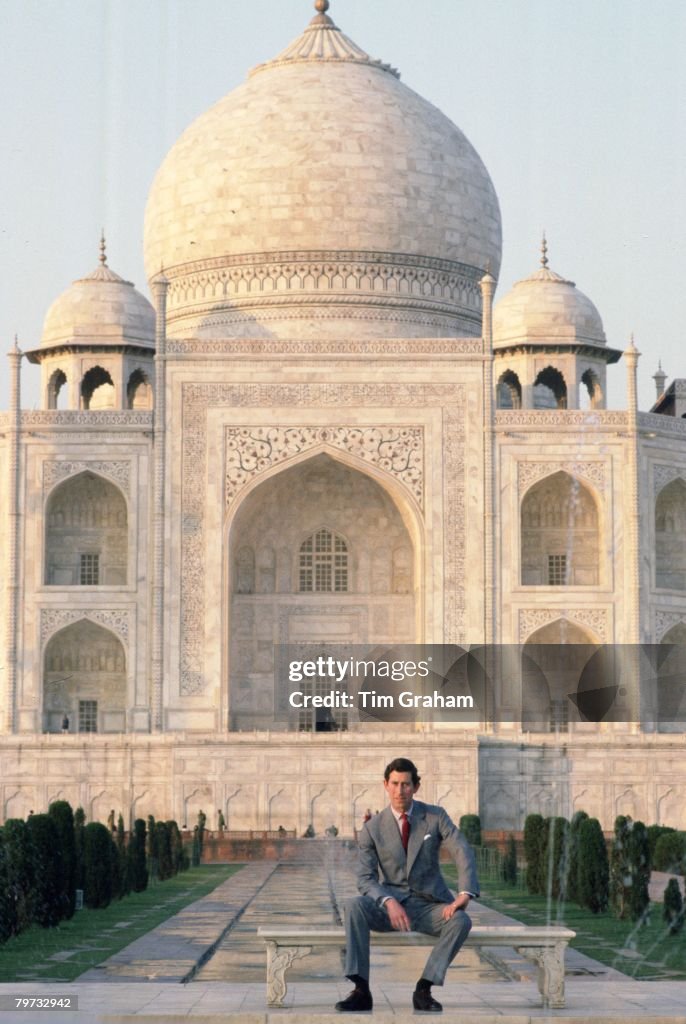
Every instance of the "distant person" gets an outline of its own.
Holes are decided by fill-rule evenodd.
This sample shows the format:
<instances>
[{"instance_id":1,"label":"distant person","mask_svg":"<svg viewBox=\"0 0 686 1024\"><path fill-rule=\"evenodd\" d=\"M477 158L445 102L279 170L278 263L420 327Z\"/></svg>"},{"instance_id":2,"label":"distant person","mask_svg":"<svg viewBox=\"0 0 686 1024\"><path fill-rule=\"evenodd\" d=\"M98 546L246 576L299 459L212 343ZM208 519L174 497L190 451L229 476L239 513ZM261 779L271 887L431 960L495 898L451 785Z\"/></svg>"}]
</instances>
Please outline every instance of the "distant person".
<instances>
[{"instance_id":1,"label":"distant person","mask_svg":"<svg viewBox=\"0 0 686 1024\"><path fill-rule=\"evenodd\" d=\"M226 826L225 819L221 809L218 809L217 814L217 827L219 832L223 832Z\"/></svg>"},{"instance_id":2,"label":"distant person","mask_svg":"<svg viewBox=\"0 0 686 1024\"><path fill-rule=\"evenodd\" d=\"M279 825L278 828L278 833L279 837L285 837L287 834L286 829L282 826L284 825Z\"/></svg>"},{"instance_id":3,"label":"distant person","mask_svg":"<svg viewBox=\"0 0 686 1024\"><path fill-rule=\"evenodd\" d=\"M416 930L439 938L430 954L412 997L413 1009L422 1012L441 1012L442 1006L431 994L432 985L442 985L447 969L467 937L472 924L465 911L471 898L480 895L473 850L443 809L413 799L421 783L415 764L405 758L395 758L384 770L384 785L391 804L364 825L359 837L358 888L361 894L346 901L345 912L346 940L346 976L356 985L349 996L335 1005L338 1012L360 1012L373 1010L373 999L369 986L370 964L370 930L382 932ZM440 872L439 857L442 845L450 853L458 869L461 891L454 897Z\"/></svg>"},{"instance_id":4,"label":"distant person","mask_svg":"<svg viewBox=\"0 0 686 1024\"><path fill-rule=\"evenodd\" d=\"M69 733L69 725L70 725L68 716L65 714L62 719L61 728L62 733Z\"/></svg>"},{"instance_id":5,"label":"distant person","mask_svg":"<svg viewBox=\"0 0 686 1024\"><path fill-rule=\"evenodd\" d=\"M107 819L107 825L110 831L113 832L115 831L115 812L112 808Z\"/></svg>"}]
</instances>

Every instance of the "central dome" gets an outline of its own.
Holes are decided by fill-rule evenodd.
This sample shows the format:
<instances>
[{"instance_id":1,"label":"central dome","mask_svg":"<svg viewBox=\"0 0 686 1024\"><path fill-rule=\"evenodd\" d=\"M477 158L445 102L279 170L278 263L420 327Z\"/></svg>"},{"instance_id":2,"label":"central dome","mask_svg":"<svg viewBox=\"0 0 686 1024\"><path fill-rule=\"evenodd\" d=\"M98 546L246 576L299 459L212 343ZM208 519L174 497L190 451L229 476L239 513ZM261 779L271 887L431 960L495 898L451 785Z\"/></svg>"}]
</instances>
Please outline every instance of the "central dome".
<instances>
[{"instance_id":1,"label":"central dome","mask_svg":"<svg viewBox=\"0 0 686 1024\"><path fill-rule=\"evenodd\" d=\"M285 337L339 335L355 320L357 334L423 336L481 333L479 280L488 265L497 276L501 250L500 215L495 191L481 159L461 131L437 109L401 83L395 70L368 57L322 13L315 17L305 33L274 60L255 69L246 82L197 119L183 134L163 162L151 189L145 220L145 260L150 279L163 268L170 281L168 327L173 335Z\"/></svg>"}]
</instances>

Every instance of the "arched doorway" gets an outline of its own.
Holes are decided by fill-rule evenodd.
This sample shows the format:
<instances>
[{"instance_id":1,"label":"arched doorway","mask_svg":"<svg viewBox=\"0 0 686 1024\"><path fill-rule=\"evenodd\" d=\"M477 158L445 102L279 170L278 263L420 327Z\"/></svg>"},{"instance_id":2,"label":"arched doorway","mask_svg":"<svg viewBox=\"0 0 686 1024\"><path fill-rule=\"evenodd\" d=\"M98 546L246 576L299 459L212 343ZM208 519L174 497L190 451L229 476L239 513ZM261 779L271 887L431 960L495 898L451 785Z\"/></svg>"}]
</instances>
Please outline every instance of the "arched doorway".
<instances>
[{"instance_id":1,"label":"arched doorway","mask_svg":"<svg viewBox=\"0 0 686 1024\"><path fill-rule=\"evenodd\" d=\"M580 626L563 617L538 629L527 640L524 647L522 686L522 727L524 731L545 732L567 732L571 722L581 720L569 695L577 692L583 669L599 646L591 634Z\"/></svg>"},{"instance_id":2,"label":"arched doorway","mask_svg":"<svg viewBox=\"0 0 686 1024\"><path fill-rule=\"evenodd\" d=\"M83 619L64 628L52 637L45 648L43 667L43 698L44 732L62 732L64 718L68 719L67 731L74 733L104 732L109 733L123 732L126 728L126 657L122 643L112 632L87 619Z\"/></svg>"},{"instance_id":3,"label":"arched doorway","mask_svg":"<svg viewBox=\"0 0 686 1024\"><path fill-rule=\"evenodd\" d=\"M274 644L330 644L408 643L416 639L414 545L399 509L387 491L371 476L322 452L269 478L246 497L232 522L229 543L229 575L230 727L234 729L273 729ZM291 725L303 731L351 727L353 719L337 713L323 717L310 710ZM314 689L323 681L311 680Z\"/></svg>"},{"instance_id":4,"label":"arched doorway","mask_svg":"<svg viewBox=\"0 0 686 1024\"><path fill-rule=\"evenodd\" d=\"M45 583L56 586L90 586L127 584L128 532L126 499L115 485L96 474L86 471L68 479L58 486L49 497L46 508Z\"/></svg>"},{"instance_id":5,"label":"arched doorway","mask_svg":"<svg viewBox=\"0 0 686 1024\"><path fill-rule=\"evenodd\" d=\"M599 517L596 502L590 490L577 479L565 471L559 471L533 485L524 497L521 507L521 580L523 585L554 586L593 586L599 583L600 569Z\"/></svg>"}]
</instances>

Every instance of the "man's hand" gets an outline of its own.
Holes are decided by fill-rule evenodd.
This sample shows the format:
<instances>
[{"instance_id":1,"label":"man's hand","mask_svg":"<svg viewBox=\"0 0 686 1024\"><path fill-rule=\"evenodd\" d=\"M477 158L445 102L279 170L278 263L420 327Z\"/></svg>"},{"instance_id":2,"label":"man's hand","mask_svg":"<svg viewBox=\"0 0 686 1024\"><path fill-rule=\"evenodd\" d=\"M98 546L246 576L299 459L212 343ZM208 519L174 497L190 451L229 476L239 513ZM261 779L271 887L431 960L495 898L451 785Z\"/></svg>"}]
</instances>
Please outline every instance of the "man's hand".
<instances>
[{"instance_id":1,"label":"man's hand","mask_svg":"<svg viewBox=\"0 0 686 1024\"><path fill-rule=\"evenodd\" d=\"M463 893L458 895L452 903L445 905L442 911L442 916L443 920L447 921L454 915L456 911L464 909L469 904L470 898L469 894Z\"/></svg>"},{"instance_id":2,"label":"man's hand","mask_svg":"<svg viewBox=\"0 0 686 1024\"><path fill-rule=\"evenodd\" d=\"M384 902L384 907L388 914L392 928L399 931L411 931L409 918L402 906L396 899L392 898Z\"/></svg>"}]
</instances>

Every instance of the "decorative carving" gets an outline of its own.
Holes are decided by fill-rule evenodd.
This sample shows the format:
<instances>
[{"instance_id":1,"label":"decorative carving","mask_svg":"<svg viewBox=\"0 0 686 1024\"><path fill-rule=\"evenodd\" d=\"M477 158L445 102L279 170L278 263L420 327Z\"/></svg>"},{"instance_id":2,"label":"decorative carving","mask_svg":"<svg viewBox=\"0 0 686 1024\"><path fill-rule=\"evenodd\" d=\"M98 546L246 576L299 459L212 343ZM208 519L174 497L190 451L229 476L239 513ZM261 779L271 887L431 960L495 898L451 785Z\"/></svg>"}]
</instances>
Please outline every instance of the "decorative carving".
<instances>
[{"instance_id":1,"label":"decorative carving","mask_svg":"<svg viewBox=\"0 0 686 1024\"><path fill-rule=\"evenodd\" d=\"M205 686L204 671L204 511L206 468L206 425L208 410L212 408L264 408L267 416L274 407L325 408L336 410L347 407L408 409L417 408L443 408L443 425L445 501L444 517L446 642L462 642L464 610L464 466L465 390L463 385L421 383L375 384L318 383L272 384L185 383L182 387L182 411L184 426L182 494L183 521L180 584L181 588L180 655L181 692L186 695L203 693ZM372 437L364 433L371 427L362 427L361 438ZM378 428L385 442L384 428Z\"/></svg>"},{"instance_id":2,"label":"decorative carving","mask_svg":"<svg viewBox=\"0 0 686 1024\"><path fill-rule=\"evenodd\" d=\"M40 624L41 646L44 647L48 639L55 633L66 626L82 619L88 619L112 631L120 637L126 647L128 645L130 626L130 612L126 609L93 609L89 607L81 609L70 609L42 608L40 615Z\"/></svg>"},{"instance_id":3,"label":"decorative carving","mask_svg":"<svg viewBox=\"0 0 686 1024\"><path fill-rule=\"evenodd\" d=\"M424 433L422 427L365 426L345 427L276 426L272 427L254 427L241 426L225 428L226 468L226 506L231 505L242 487L257 475L276 464L285 463L291 458L317 446L324 445L352 454L362 461L381 468L405 486L423 508L423 489Z\"/></svg>"},{"instance_id":4,"label":"decorative carving","mask_svg":"<svg viewBox=\"0 0 686 1024\"><path fill-rule=\"evenodd\" d=\"M653 491L655 498L663 488L676 479L681 478L686 484L686 467L681 467L674 465L655 464L653 468Z\"/></svg>"},{"instance_id":5,"label":"decorative carving","mask_svg":"<svg viewBox=\"0 0 686 1024\"><path fill-rule=\"evenodd\" d=\"M200 317L204 328L211 324L239 323L253 318L255 306L260 309L260 320L265 319L265 306L277 308L278 319L311 317L313 305L317 319L336 317L384 320L383 307L389 308L394 319L400 311L403 321L435 324L454 319L464 319L466 328L481 315L480 270L454 261L409 254L334 250L227 255L194 263L191 270L184 266L169 269L168 323L178 322L181 328Z\"/></svg>"},{"instance_id":6,"label":"decorative carving","mask_svg":"<svg viewBox=\"0 0 686 1024\"><path fill-rule=\"evenodd\" d=\"M564 957L566 942L562 941L556 943L552 946L541 947L533 946L515 946L516 952L537 965L537 981L544 1007L561 1008L565 1006L564 965Z\"/></svg>"},{"instance_id":7,"label":"decorative carving","mask_svg":"<svg viewBox=\"0 0 686 1024\"><path fill-rule=\"evenodd\" d=\"M628 413L622 411L606 410L498 410L495 414L496 426L512 428L527 427L535 427L541 430L549 429L557 432L566 428L577 426L588 430L592 428L615 428L627 429L629 425Z\"/></svg>"},{"instance_id":8,"label":"decorative carving","mask_svg":"<svg viewBox=\"0 0 686 1024\"><path fill-rule=\"evenodd\" d=\"M686 419L652 413L639 413L637 419L639 428L652 431L669 434L686 435Z\"/></svg>"},{"instance_id":9,"label":"decorative carving","mask_svg":"<svg viewBox=\"0 0 686 1024\"><path fill-rule=\"evenodd\" d=\"M232 355L255 356L269 355L275 358L294 355L358 355L367 358L371 355L424 356L481 355L483 348L482 338L454 338L369 339L361 340L345 338L339 339L289 339L237 338L230 341L219 339L175 338L167 339L166 352L173 355L225 355L229 346Z\"/></svg>"},{"instance_id":10,"label":"decorative carving","mask_svg":"<svg viewBox=\"0 0 686 1024\"><path fill-rule=\"evenodd\" d=\"M661 643L665 635L675 626L681 624L686 626L686 611L682 612L675 612L662 610L655 611L654 623L655 622L653 634L655 643Z\"/></svg>"},{"instance_id":11,"label":"decorative carving","mask_svg":"<svg viewBox=\"0 0 686 1024\"><path fill-rule=\"evenodd\" d=\"M582 626L586 626L596 634L601 643L609 643L608 610L603 608L541 608L519 609L519 643L525 643L534 632L544 626L563 618Z\"/></svg>"},{"instance_id":12,"label":"decorative carving","mask_svg":"<svg viewBox=\"0 0 686 1024\"><path fill-rule=\"evenodd\" d=\"M88 411L66 410L21 410L21 427L26 428L33 427L72 426L85 427L83 426L110 428L120 426L138 427L142 429L151 429L153 424L153 412L148 410L106 410Z\"/></svg>"},{"instance_id":13,"label":"decorative carving","mask_svg":"<svg viewBox=\"0 0 686 1024\"><path fill-rule=\"evenodd\" d=\"M520 461L517 466L519 497L533 484L539 480L560 471L567 472L571 477L583 479L590 482L600 491L604 491L606 486L607 466L605 462L598 460L593 461L557 462L552 461L540 462Z\"/></svg>"},{"instance_id":14,"label":"decorative carving","mask_svg":"<svg viewBox=\"0 0 686 1024\"><path fill-rule=\"evenodd\" d=\"M271 1007L282 1007L287 991L286 973L294 961L312 953L312 946L302 946L290 947L278 945L276 941L266 940L267 954L267 1004Z\"/></svg>"},{"instance_id":15,"label":"decorative carving","mask_svg":"<svg viewBox=\"0 0 686 1024\"><path fill-rule=\"evenodd\" d=\"M59 461L55 460L43 462L43 488L44 492L48 491L58 482L81 472L87 471L104 476L116 483L118 487L128 495L130 490L131 463L127 461L109 461L69 460Z\"/></svg>"}]
</instances>

